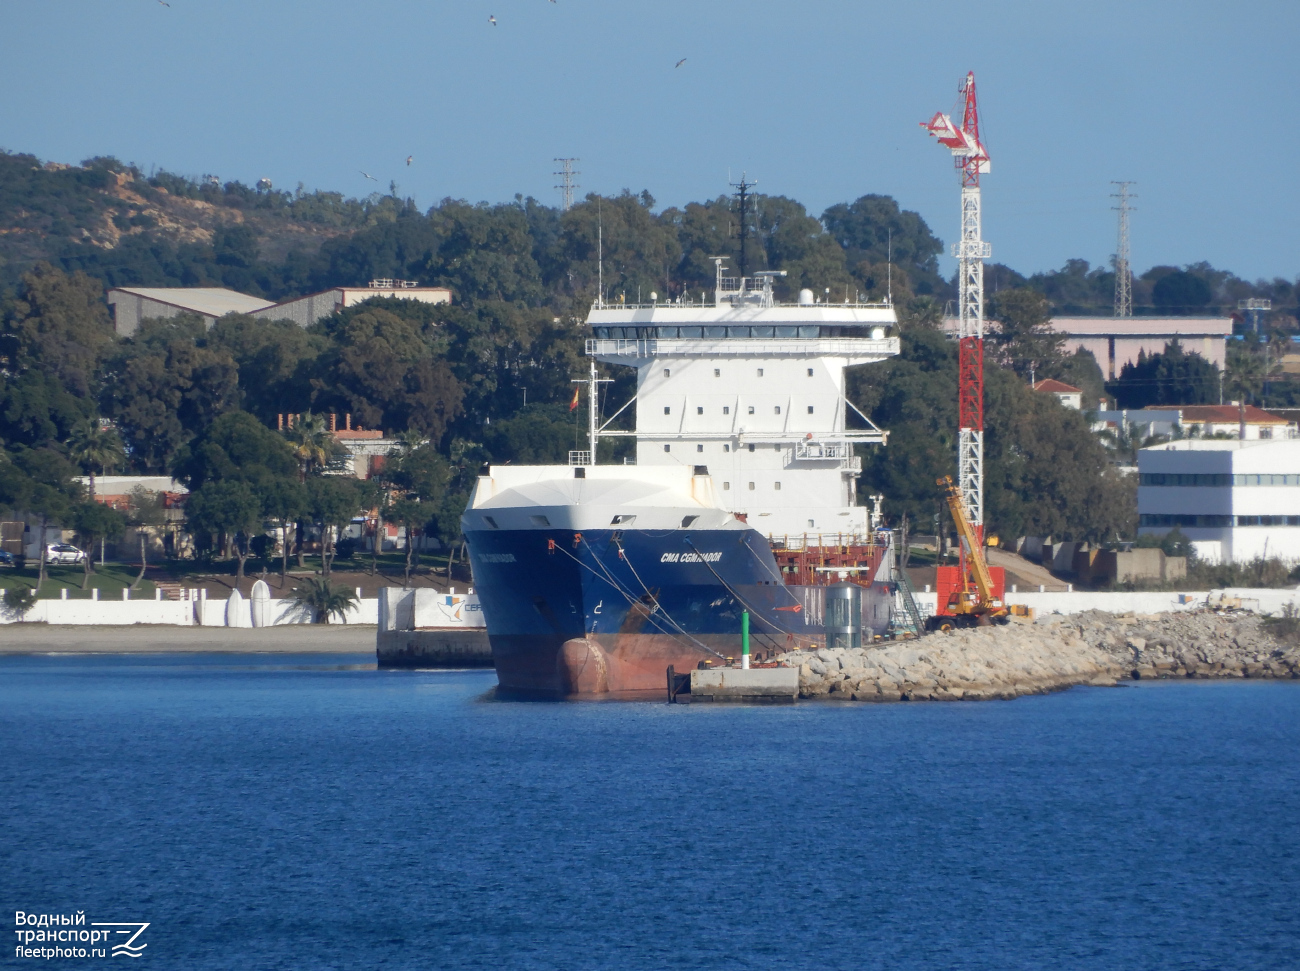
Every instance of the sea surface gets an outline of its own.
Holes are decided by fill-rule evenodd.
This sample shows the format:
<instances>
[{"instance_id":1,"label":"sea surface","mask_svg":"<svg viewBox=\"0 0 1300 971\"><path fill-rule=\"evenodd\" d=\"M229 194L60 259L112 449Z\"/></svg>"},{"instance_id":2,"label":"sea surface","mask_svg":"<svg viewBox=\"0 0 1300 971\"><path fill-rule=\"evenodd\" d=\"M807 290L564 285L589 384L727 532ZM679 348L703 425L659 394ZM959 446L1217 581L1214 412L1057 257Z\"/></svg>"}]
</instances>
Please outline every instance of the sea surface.
<instances>
[{"instance_id":1,"label":"sea surface","mask_svg":"<svg viewBox=\"0 0 1300 971\"><path fill-rule=\"evenodd\" d=\"M1300 967L1300 682L1149 683L987 703L741 707L639 703L510 703L491 700L492 672L376 672L372 656L191 655L140 657L0 657L0 913L11 929L15 913L85 914L89 922L149 922L138 966L173 969L448 968L630 969L684 968L1093 969L1294 969ZM84 967L97 959L18 959L7 950L4 966Z\"/></svg>"}]
</instances>

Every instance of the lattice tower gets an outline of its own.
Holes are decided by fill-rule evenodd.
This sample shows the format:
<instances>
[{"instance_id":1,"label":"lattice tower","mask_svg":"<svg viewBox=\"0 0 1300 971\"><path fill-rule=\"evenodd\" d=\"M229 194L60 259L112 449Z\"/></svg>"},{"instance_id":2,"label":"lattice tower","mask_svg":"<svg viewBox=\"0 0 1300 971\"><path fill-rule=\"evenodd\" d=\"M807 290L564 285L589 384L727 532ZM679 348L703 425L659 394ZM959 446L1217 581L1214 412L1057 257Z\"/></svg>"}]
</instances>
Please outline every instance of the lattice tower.
<instances>
[{"instance_id":1,"label":"lattice tower","mask_svg":"<svg viewBox=\"0 0 1300 971\"><path fill-rule=\"evenodd\" d=\"M1137 183L1130 181L1111 181L1119 190L1110 197L1118 199L1118 205L1112 208L1118 212L1118 236L1115 263L1115 288L1114 311L1115 317L1127 318L1132 316L1132 278L1130 256L1129 213L1135 209L1128 200L1138 197L1129 191L1129 187Z\"/></svg>"},{"instance_id":2,"label":"lattice tower","mask_svg":"<svg viewBox=\"0 0 1300 971\"><path fill-rule=\"evenodd\" d=\"M562 211L567 211L573 207L574 190L580 187L574 181L574 176L581 173L573 168L573 164L579 160L578 158L557 158L553 160L562 165L562 170L552 173L562 178L562 183L553 187L562 192Z\"/></svg>"}]
</instances>

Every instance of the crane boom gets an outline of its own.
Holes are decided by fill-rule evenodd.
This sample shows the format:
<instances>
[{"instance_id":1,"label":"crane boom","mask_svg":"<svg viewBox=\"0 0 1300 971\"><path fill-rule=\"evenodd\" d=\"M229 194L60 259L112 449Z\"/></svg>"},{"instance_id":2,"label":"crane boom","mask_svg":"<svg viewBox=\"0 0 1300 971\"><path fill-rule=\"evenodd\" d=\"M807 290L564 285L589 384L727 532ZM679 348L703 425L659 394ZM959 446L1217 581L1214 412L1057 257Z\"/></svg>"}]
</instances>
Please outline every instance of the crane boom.
<instances>
[{"instance_id":1,"label":"crane boom","mask_svg":"<svg viewBox=\"0 0 1300 971\"><path fill-rule=\"evenodd\" d=\"M970 613L998 616L1007 613L1001 601L997 598L993 580L983 553L982 544L965 512L965 504L960 488L952 482L951 477L946 476L936 481L943 489L963 547L969 576L963 576L962 589L957 594L959 601L953 613ZM969 587L972 580L975 588L973 601Z\"/></svg>"}]
</instances>

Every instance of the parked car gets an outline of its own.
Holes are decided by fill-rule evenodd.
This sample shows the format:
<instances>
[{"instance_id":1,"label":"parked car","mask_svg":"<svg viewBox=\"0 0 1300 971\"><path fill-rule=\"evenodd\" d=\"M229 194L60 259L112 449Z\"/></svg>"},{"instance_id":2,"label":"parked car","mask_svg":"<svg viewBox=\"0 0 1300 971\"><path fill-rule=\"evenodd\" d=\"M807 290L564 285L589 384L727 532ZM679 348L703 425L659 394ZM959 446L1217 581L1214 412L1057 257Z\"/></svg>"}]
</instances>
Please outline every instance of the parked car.
<instances>
[{"instance_id":1,"label":"parked car","mask_svg":"<svg viewBox=\"0 0 1300 971\"><path fill-rule=\"evenodd\" d=\"M0 567L8 568L12 568L17 565L15 555L7 551L0 550Z\"/></svg>"},{"instance_id":2,"label":"parked car","mask_svg":"<svg viewBox=\"0 0 1300 971\"><path fill-rule=\"evenodd\" d=\"M46 561L51 564L74 565L84 562L86 555L82 550L68 544L49 544L46 549Z\"/></svg>"}]
</instances>

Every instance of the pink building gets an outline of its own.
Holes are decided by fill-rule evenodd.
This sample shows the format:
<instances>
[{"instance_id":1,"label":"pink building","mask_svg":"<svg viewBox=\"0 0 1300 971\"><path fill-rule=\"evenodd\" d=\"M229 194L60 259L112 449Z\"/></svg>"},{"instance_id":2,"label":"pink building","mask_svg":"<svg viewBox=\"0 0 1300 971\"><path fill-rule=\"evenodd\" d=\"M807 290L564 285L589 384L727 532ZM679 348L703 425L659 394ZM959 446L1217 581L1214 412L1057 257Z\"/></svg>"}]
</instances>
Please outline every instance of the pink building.
<instances>
[{"instance_id":1,"label":"pink building","mask_svg":"<svg viewBox=\"0 0 1300 971\"><path fill-rule=\"evenodd\" d=\"M1142 350L1148 355L1162 353L1171 341L1177 339L1185 352L1198 354L1222 370L1225 362L1226 339L1232 332L1232 317L1126 317L1054 317L1051 323L1054 330L1066 336L1065 351L1071 353L1080 348L1093 354L1106 380L1117 378L1125 364L1135 363ZM957 318L944 318L945 331L955 334L958 326ZM997 322L989 322L989 330L996 330Z\"/></svg>"}]
</instances>

